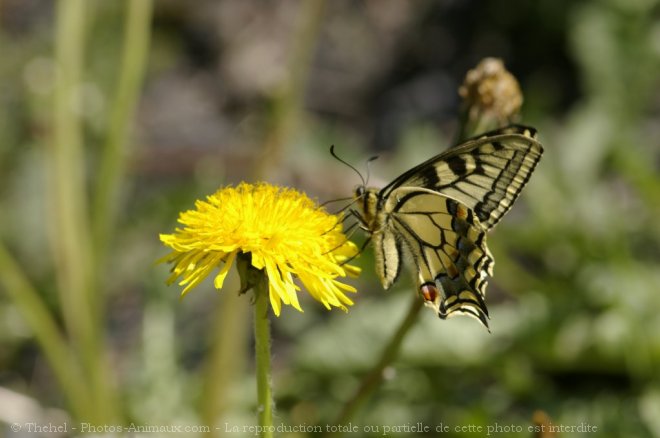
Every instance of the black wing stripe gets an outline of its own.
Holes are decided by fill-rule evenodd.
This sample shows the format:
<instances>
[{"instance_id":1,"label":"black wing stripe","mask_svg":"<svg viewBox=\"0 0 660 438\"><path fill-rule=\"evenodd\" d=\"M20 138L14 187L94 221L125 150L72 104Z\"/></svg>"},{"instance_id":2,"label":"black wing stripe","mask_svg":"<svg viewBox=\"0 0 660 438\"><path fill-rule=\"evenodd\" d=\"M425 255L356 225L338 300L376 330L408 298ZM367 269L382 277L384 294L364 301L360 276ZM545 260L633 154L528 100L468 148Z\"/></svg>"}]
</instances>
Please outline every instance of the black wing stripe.
<instances>
[{"instance_id":1,"label":"black wing stripe","mask_svg":"<svg viewBox=\"0 0 660 438\"><path fill-rule=\"evenodd\" d=\"M467 170L466 164L466 160L459 155L455 155L457 156L450 157L446 162L452 172L458 175L463 175Z\"/></svg>"},{"instance_id":2,"label":"black wing stripe","mask_svg":"<svg viewBox=\"0 0 660 438\"><path fill-rule=\"evenodd\" d=\"M499 202L494 199L490 202L495 206L492 210L491 219L490 219L493 224L497 223L503 215L511 209L513 203L529 180L533 171L538 163L538 160L528 163L529 170L522 175L525 175L521 178L519 172L507 172L511 178L508 184L503 179L503 190L507 191L512 186L514 189L509 198L505 197L504 200L508 200L508 202ZM480 210L483 211L483 206L476 204L475 209L479 216ZM520 165L515 169L519 171L527 157L525 157L520 161ZM490 196L487 195L483 202L487 201ZM491 192L489 195L492 197L495 192ZM497 184L498 178L495 184Z\"/></svg>"}]
</instances>

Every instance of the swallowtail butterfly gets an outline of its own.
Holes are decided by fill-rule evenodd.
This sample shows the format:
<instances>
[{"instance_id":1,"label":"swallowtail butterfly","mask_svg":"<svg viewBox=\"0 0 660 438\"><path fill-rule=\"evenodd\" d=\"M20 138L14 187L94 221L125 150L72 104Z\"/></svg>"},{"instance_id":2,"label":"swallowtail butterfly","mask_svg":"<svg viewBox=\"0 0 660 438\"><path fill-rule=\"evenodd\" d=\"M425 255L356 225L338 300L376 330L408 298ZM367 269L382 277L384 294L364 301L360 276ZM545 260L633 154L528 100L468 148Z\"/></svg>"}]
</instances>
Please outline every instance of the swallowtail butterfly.
<instances>
[{"instance_id":1,"label":"swallowtail butterfly","mask_svg":"<svg viewBox=\"0 0 660 438\"><path fill-rule=\"evenodd\" d=\"M361 184L354 193L357 208L352 213L358 217L362 228L369 233L375 250L376 270L384 288L388 289L399 277L404 259L410 259L416 270L417 287L426 304L434 309L442 319L458 314L464 314L475 317L488 327L488 314L485 297L488 278L492 276L494 261L486 243L486 234L511 207L530 177L542 154L542 146L536 139L536 130L531 127L512 125L470 139L412 168L381 189L368 188Z\"/></svg>"}]
</instances>

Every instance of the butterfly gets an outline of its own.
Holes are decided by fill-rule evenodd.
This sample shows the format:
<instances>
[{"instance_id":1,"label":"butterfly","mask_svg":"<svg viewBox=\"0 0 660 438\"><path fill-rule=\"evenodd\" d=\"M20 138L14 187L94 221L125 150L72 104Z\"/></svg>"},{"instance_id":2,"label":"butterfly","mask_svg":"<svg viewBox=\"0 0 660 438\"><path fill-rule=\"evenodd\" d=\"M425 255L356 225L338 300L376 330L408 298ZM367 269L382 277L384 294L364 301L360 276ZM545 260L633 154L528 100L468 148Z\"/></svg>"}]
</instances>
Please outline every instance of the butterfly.
<instances>
[{"instance_id":1,"label":"butterfly","mask_svg":"<svg viewBox=\"0 0 660 438\"><path fill-rule=\"evenodd\" d=\"M381 189L367 188L364 184L357 187L354 194L355 208L351 210L373 243L377 273L384 288L388 289L399 277L404 259L411 260L414 266L417 287L425 302L443 319L459 314L475 317L488 329L488 312L485 301L487 282L493 274L494 259L486 244L487 233L509 210L532 174L543 152L534 128L518 125L512 125L474 137L435 156L404 173Z\"/></svg>"}]
</instances>

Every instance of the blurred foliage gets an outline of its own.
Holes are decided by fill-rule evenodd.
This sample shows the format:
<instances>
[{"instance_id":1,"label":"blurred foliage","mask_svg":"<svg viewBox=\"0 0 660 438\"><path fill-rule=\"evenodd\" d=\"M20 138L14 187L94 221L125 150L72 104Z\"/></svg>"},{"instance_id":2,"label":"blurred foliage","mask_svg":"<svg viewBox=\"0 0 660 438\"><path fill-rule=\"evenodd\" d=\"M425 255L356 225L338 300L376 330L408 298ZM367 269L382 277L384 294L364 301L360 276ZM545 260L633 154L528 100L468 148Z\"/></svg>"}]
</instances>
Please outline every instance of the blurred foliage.
<instances>
[{"instance_id":1,"label":"blurred foliage","mask_svg":"<svg viewBox=\"0 0 660 438\"><path fill-rule=\"evenodd\" d=\"M128 420L152 424L202 424L214 418L204 406L218 406L216 424L255 424L255 395L250 343L244 319L238 318L232 350L237 374L226 378L208 370L214 354L222 306L237 300L229 284L219 296L209 284L178 303L178 288L165 288L166 267L152 265L164 252L156 236L173 228L178 213L219 186L260 176L272 182L296 186L323 200L348 196L358 177L329 157L328 146L335 143L341 156L363 169L366 156L382 155L370 168L375 186L448 146L457 128L458 88L466 71L486 56L501 57L520 82L525 98L522 122L537 127L546 153L520 200L489 238L496 265L488 296L492 335L465 317L442 322L426 310L405 341L398 359L386 372L386 381L355 421L360 425L445 424L454 425L531 425L534 411L543 410L555 425L598 425L598 437L660 436L660 221L660 2L654 0L510 1L332 1L316 11L295 0L273 3L237 0L187 2L164 0L155 4L146 77L130 136L126 175L118 195L119 216L100 276L108 354L121 399L121 411ZM64 331L64 323L55 284L58 266L48 248L47 152L52 142L52 113L55 1L5 0L0 5L0 236ZM331 424L405 313L413 287L405 278L390 292L382 292L373 272L372 254L368 249L358 262L364 267L354 308L344 315L307 302L303 315L288 308L273 322L274 382L278 421L292 425ZM97 178L120 65L125 3L94 0L87 11L84 72L78 91L90 197ZM52 371L16 304L4 290L0 295L0 387L28 396L44 408L44 419L68 409ZM0 419L0 431L13 421L6 413ZM263 149L277 140L276 154ZM221 380L218 394L207 389ZM484 436L451 432L446 436ZM0 407L9 400L0 392Z\"/></svg>"}]
</instances>

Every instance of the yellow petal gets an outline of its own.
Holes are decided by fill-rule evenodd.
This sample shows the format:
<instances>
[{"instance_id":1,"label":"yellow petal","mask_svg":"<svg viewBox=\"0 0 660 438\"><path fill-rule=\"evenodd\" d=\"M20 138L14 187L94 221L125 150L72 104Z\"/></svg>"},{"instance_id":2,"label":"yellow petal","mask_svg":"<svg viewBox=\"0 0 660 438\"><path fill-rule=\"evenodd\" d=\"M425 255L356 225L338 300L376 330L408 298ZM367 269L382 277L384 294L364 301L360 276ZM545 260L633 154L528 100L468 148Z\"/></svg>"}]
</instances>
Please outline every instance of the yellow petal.
<instances>
[{"instance_id":1,"label":"yellow petal","mask_svg":"<svg viewBox=\"0 0 660 438\"><path fill-rule=\"evenodd\" d=\"M232 265L235 259L237 252L235 251L230 253L224 261L224 265L220 271L214 279L214 287L217 289L221 289L228 272Z\"/></svg>"}]
</instances>

